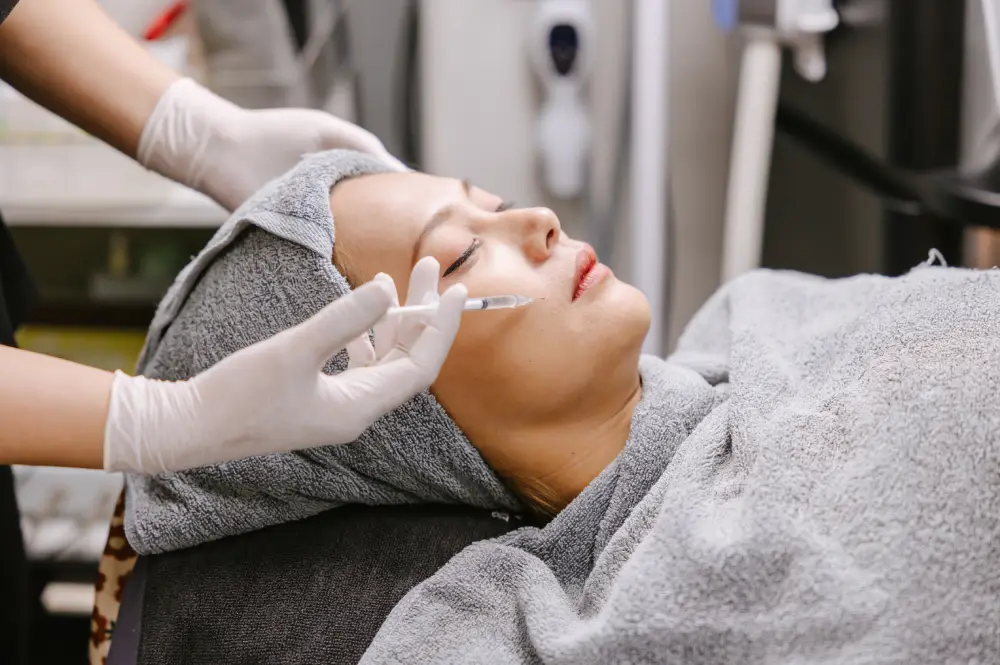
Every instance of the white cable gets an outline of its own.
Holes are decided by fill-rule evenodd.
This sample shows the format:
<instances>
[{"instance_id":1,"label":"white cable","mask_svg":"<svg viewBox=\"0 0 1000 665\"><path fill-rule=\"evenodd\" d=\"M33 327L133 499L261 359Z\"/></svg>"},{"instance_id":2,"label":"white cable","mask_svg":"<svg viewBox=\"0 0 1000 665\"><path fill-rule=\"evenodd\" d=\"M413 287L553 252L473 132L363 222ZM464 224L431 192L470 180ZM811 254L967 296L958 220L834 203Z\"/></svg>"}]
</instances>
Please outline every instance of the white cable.
<instances>
[{"instance_id":1,"label":"white cable","mask_svg":"<svg viewBox=\"0 0 1000 665\"><path fill-rule=\"evenodd\" d=\"M775 37L768 32L749 32L743 51L725 211L722 271L723 283L758 267L761 261L767 194L772 154L775 117L780 85L781 61L781 48Z\"/></svg>"},{"instance_id":2,"label":"white cable","mask_svg":"<svg viewBox=\"0 0 1000 665\"><path fill-rule=\"evenodd\" d=\"M662 355L665 347L664 310L666 303L666 227L668 170L669 86L669 2L665 0L636 0L633 16L633 46L632 69L633 84L631 162L630 252L633 274L632 281L645 295L651 304L651 324L642 348L644 353Z\"/></svg>"}]
</instances>

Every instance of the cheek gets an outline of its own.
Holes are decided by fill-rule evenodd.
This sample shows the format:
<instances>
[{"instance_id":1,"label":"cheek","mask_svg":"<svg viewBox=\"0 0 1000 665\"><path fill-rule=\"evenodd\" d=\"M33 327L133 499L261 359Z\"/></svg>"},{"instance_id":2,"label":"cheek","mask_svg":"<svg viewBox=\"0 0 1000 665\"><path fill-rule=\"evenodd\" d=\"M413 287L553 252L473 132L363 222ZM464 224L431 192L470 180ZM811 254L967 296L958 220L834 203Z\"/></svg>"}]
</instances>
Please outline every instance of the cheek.
<instances>
[{"instance_id":1,"label":"cheek","mask_svg":"<svg viewBox=\"0 0 1000 665\"><path fill-rule=\"evenodd\" d=\"M512 346L511 341L520 335L519 317L511 316L509 312L470 312L463 315L462 323L448 359L456 365L460 364L464 375L474 374L481 378L497 378L501 376L505 367L509 367L504 361Z\"/></svg>"},{"instance_id":2,"label":"cheek","mask_svg":"<svg viewBox=\"0 0 1000 665\"><path fill-rule=\"evenodd\" d=\"M580 407L581 401L599 392L602 378L640 345L648 323L648 308L640 292L617 282L603 298L590 306L573 305L556 294L519 310L464 314L457 338L433 391L464 429L469 429L462 417L477 417L492 420L541 420ZM492 262L489 271L471 271L463 280L473 296L497 295L511 293L534 295L551 292L553 280L546 281L533 271L512 270L505 274Z\"/></svg>"},{"instance_id":3,"label":"cheek","mask_svg":"<svg viewBox=\"0 0 1000 665\"><path fill-rule=\"evenodd\" d=\"M491 419L536 420L544 418L555 411L563 410L579 385L585 383L589 366L578 362L580 340L566 334L556 307L527 311L536 304L523 311L466 313L451 352L435 386L435 392L449 410L460 416L464 408L474 401L480 410L485 409Z\"/></svg>"},{"instance_id":4,"label":"cheek","mask_svg":"<svg viewBox=\"0 0 1000 665\"><path fill-rule=\"evenodd\" d=\"M531 378L524 376L524 368L536 355L536 349L532 341L539 339L531 332L538 329L538 324L524 311L471 312L464 314L458 334L435 386L435 392L449 401L488 400L501 411L514 400L515 388Z\"/></svg>"},{"instance_id":5,"label":"cheek","mask_svg":"<svg viewBox=\"0 0 1000 665\"><path fill-rule=\"evenodd\" d=\"M467 286L470 296L477 297L499 295L523 295L531 297L547 296L551 288L551 279L536 266L529 264L521 252L516 247L495 243L481 249L475 262L469 269L462 272L458 279Z\"/></svg>"},{"instance_id":6,"label":"cheek","mask_svg":"<svg viewBox=\"0 0 1000 665\"><path fill-rule=\"evenodd\" d=\"M496 324L480 333L484 339L493 332L490 355L500 366L493 368L498 372L516 374L515 397L523 407L539 415L575 408L588 396L600 392L603 380L624 362L630 362L637 355L649 326L649 305L640 291L620 282L615 282L601 301L584 306L554 299L530 305L516 325L505 326Z\"/></svg>"},{"instance_id":7,"label":"cheek","mask_svg":"<svg viewBox=\"0 0 1000 665\"><path fill-rule=\"evenodd\" d=\"M398 292L401 304L405 300L411 269L407 247L385 240L378 243L374 241L360 241L344 233L345 238L338 239L335 254L342 266L348 270L356 283L355 286L371 281L377 273L384 273L392 277ZM379 247L374 252L372 247Z\"/></svg>"},{"instance_id":8,"label":"cheek","mask_svg":"<svg viewBox=\"0 0 1000 665\"><path fill-rule=\"evenodd\" d=\"M467 234L455 233L444 230L436 232L442 238L436 239L433 247L424 254L435 258L440 265L443 273L458 260L460 256L469 249L472 240ZM457 277L453 275L446 279L441 283L442 289Z\"/></svg>"}]
</instances>

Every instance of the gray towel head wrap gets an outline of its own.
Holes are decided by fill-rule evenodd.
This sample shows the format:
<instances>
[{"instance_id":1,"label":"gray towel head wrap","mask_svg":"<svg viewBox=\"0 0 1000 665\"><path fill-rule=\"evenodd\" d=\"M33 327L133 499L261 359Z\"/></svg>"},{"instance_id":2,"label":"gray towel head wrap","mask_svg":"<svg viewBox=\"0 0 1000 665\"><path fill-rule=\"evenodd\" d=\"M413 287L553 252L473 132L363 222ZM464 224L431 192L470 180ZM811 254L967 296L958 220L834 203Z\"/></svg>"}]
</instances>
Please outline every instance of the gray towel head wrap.
<instances>
[{"instance_id":1,"label":"gray towel head wrap","mask_svg":"<svg viewBox=\"0 0 1000 665\"><path fill-rule=\"evenodd\" d=\"M393 504L420 502L458 502L480 507L515 509L520 505L430 393L425 391L378 420L352 444L253 458L185 472L151 477L131 475L127 478L126 533L129 541L140 554L168 551L309 516L346 503ZM173 380L189 378L236 351L301 322L351 289L332 262L336 231L329 201L331 188L346 178L388 171L381 162L359 153L339 150L310 155L286 175L270 183L236 211L203 250L181 273L158 308L137 367L146 377ZM347 352L340 352L324 370L333 374L346 369Z\"/></svg>"}]
</instances>

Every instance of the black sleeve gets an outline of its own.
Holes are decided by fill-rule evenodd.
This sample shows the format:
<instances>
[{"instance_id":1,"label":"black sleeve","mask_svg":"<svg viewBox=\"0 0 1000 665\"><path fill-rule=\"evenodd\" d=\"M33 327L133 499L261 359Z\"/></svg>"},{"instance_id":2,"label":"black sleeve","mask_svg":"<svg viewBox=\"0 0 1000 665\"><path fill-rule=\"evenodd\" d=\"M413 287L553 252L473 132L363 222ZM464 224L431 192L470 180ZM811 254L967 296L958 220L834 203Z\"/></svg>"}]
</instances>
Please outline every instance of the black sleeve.
<instances>
[{"instance_id":1,"label":"black sleeve","mask_svg":"<svg viewBox=\"0 0 1000 665\"><path fill-rule=\"evenodd\" d=\"M0 22L6 19L15 5L16 5L18 0L0 0Z\"/></svg>"},{"instance_id":2,"label":"black sleeve","mask_svg":"<svg viewBox=\"0 0 1000 665\"><path fill-rule=\"evenodd\" d=\"M14 332L23 321L36 300L37 294L26 267L18 253L8 230L0 216L0 345L14 346Z\"/></svg>"},{"instance_id":3,"label":"black sleeve","mask_svg":"<svg viewBox=\"0 0 1000 665\"><path fill-rule=\"evenodd\" d=\"M29 620L36 613L37 599L29 603L28 568L21 532L12 469L8 466L0 466L0 643L3 653L2 662L17 664L29 662L27 651ZM14 331L27 313L35 293L24 265L3 222L0 217L0 345L14 345ZM14 2L6 2L0 6L6 12Z\"/></svg>"}]
</instances>

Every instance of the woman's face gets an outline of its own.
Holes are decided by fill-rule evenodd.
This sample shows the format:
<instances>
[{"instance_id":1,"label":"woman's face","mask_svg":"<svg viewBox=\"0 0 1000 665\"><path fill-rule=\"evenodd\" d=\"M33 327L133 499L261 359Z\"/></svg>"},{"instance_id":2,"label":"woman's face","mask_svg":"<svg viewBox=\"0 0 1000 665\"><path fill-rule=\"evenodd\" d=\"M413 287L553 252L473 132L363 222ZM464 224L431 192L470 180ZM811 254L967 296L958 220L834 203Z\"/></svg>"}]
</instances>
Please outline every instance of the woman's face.
<instances>
[{"instance_id":1,"label":"woman's face","mask_svg":"<svg viewBox=\"0 0 1000 665\"><path fill-rule=\"evenodd\" d=\"M540 424L578 417L586 409L598 409L634 393L638 382L637 360L649 320L648 304L640 291L620 281L597 261L590 246L565 235L555 214L547 208L511 208L499 197L456 180L416 173L389 173L356 178L337 184L330 198L336 229L336 260L355 282L364 282L385 271L395 280L401 299L405 297L411 268L422 256L435 256L442 268L441 291L459 281L467 286L470 297L515 294L533 297L537 302L518 309L466 313L449 356L432 390L442 405L477 445L483 430ZM512 453L498 450L482 452L496 469Z\"/></svg>"}]
</instances>

